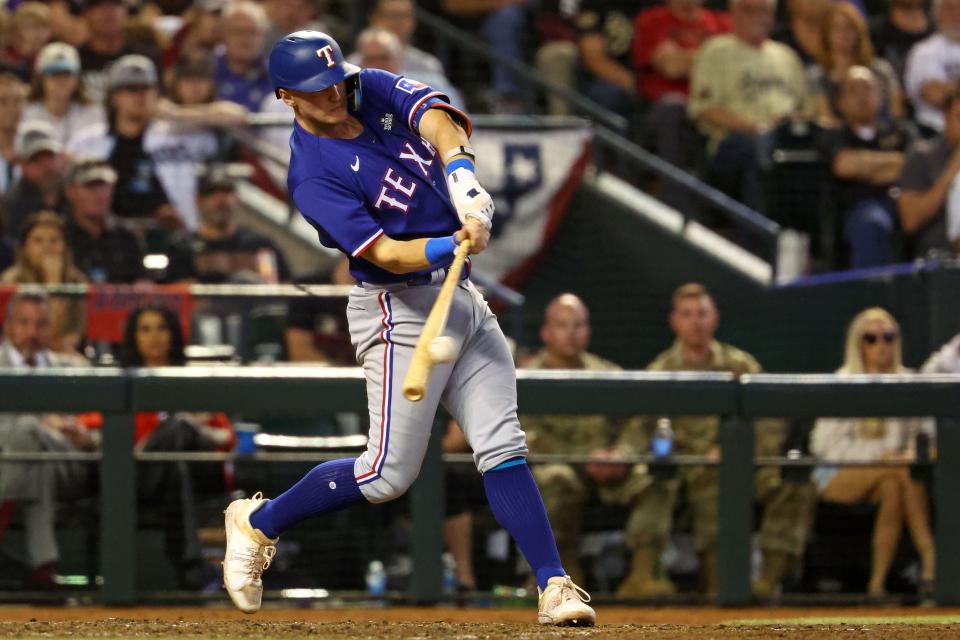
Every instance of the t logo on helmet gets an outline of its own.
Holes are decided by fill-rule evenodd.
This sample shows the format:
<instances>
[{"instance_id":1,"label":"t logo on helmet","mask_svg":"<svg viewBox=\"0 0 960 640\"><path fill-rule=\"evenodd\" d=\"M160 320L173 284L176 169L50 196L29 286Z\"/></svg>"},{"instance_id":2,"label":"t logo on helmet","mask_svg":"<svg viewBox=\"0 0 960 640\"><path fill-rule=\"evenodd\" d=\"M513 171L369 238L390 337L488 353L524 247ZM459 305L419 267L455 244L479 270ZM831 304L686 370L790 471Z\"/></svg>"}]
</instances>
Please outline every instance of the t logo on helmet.
<instances>
[{"instance_id":1,"label":"t logo on helmet","mask_svg":"<svg viewBox=\"0 0 960 640\"><path fill-rule=\"evenodd\" d=\"M316 50L318 57L325 59L328 67L335 67L336 63L333 57L333 46L328 44Z\"/></svg>"}]
</instances>

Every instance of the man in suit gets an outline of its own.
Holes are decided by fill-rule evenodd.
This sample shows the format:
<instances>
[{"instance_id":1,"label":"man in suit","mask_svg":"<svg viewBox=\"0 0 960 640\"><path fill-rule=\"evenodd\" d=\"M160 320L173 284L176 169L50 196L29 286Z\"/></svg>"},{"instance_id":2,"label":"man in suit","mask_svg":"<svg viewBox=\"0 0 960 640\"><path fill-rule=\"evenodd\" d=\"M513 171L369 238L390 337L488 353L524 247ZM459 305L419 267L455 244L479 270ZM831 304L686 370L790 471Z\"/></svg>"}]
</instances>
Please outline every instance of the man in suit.
<instances>
[{"instance_id":1,"label":"man in suit","mask_svg":"<svg viewBox=\"0 0 960 640\"><path fill-rule=\"evenodd\" d=\"M53 564L60 558L55 535L55 501L83 491L87 483L87 470L82 463L58 462L54 463L0 463L0 539L14 517L20 513L27 536L24 563L30 571L28 586L41 588L54 586ZM20 369L61 367L70 364L49 349L51 311L48 299L43 295L22 293L14 296L8 305L0 349L0 367ZM94 450L97 446L95 439L74 416L52 414L0 413L0 452L36 453L40 452Z\"/></svg>"}]
</instances>

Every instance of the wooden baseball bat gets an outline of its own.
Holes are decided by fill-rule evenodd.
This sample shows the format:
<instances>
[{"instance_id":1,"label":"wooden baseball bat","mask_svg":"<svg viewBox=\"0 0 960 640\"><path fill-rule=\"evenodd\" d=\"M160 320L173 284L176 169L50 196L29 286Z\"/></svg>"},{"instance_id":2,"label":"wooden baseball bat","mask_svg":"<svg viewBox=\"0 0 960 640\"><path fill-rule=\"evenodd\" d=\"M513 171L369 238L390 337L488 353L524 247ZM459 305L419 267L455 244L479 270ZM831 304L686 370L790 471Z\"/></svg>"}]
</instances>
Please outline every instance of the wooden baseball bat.
<instances>
[{"instance_id":1,"label":"wooden baseball bat","mask_svg":"<svg viewBox=\"0 0 960 640\"><path fill-rule=\"evenodd\" d=\"M442 334L447 322L454 292L460 280L460 276L465 260L469 253L471 244L470 239L465 239L459 244L453 261L447 270L447 275L425 323L422 333L417 342L402 388L404 397L413 403L421 400L425 394L429 377L435 363L428 352L430 342Z\"/></svg>"}]
</instances>

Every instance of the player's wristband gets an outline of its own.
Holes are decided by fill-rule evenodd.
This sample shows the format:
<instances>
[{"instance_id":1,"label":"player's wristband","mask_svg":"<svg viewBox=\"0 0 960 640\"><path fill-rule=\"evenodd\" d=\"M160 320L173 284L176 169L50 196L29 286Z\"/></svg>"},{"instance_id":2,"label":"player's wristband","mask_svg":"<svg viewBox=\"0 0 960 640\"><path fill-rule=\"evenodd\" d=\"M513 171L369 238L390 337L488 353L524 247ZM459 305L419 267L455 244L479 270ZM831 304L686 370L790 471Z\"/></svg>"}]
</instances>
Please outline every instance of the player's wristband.
<instances>
[{"instance_id":1,"label":"player's wristband","mask_svg":"<svg viewBox=\"0 0 960 640\"><path fill-rule=\"evenodd\" d=\"M457 247L458 243L456 239L456 234L449 236L429 239L425 246L425 256L428 262L432 265L444 262L452 259Z\"/></svg>"},{"instance_id":2,"label":"player's wristband","mask_svg":"<svg viewBox=\"0 0 960 640\"><path fill-rule=\"evenodd\" d=\"M472 173L475 173L475 166L472 160L464 157L453 160L446 167L446 174L448 176L458 169L462 168L466 169Z\"/></svg>"},{"instance_id":3,"label":"player's wristband","mask_svg":"<svg viewBox=\"0 0 960 640\"><path fill-rule=\"evenodd\" d=\"M465 146L461 145L450 150L443 156L442 160L445 164L455 157L461 155L467 157L472 160L475 160L476 155L472 147Z\"/></svg>"}]
</instances>

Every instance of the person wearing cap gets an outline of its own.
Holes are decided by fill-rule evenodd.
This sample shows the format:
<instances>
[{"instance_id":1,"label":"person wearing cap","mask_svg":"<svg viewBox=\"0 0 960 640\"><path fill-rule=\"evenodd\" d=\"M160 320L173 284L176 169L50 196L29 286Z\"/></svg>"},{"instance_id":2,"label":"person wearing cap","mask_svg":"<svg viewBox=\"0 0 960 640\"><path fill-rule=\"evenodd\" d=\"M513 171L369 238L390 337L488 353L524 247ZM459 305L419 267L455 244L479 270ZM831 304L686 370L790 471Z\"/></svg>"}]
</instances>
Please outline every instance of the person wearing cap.
<instances>
[{"instance_id":1,"label":"person wearing cap","mask_svg":"<svg viewBox=\"0 0 960 640\"><path fill-rule=\"evenodd\" d=\"M258 4L245 0L238 0L227 5L223 12L222 23L224 39L224 52L217 56L215 78L218 88L218 97L241 105L252 111L258 111L265 98L273 95L273 88L267 68L264 54L265 36L269 23L263 8Z\"/></svg>"},{"instance_id":2,"label":"person wearing cap","mask_svg":"<svg viewBox=\"0 0 960 640\"><path fill-rule=\"evenodd\" d=\"M200 176L197 199L200 223L196 231L180 237L171 247L168 279L172 281L198 281L204 283L221 283L237 278L269 283L289 280L289 269L283 255L270 239L247 227L238 224L236 220L241 206L236 190L235 182L225 166L212 165Z\"/></svg>"},{"instance_id":3,"label":"person wearing cap","mask_svg":"<svg viewBox=\"0 0 960 640\"><path fill-rule=\"evenodd\" d=\"M118 173L102 159L80 159L74 161L68 174L66 196L70 204L69 215L66 225L67 242L72 249L76 266L93 282L131 283L144 277L143 258L144 248L139 236L112 214L110 207Z\"/></svg>"},{"instance_id":4,"label":"person wearing cap","mask_svg":"<svg viewBox=\"0 0 960 640\"><path fill-rule=\"evenodd\" d=\"M155 67L146 57L130 55L117 60L108 70L106 103L112 142L107 158L118 174L113 200L113 210L120 216L134 218L153 217L175 228L180 226L179 219L170 202L169 192L157 177L157 167L150 153L146 150L145 135L156 113L158 98L158 80Z\"/></svg>"},{"instance_id":5,"label":"person wearing cap","mask_svg":"<svg viewBox=\"0 0 960 640\"><path fill-rule=\"evenodd\" d=\"M86 24L89 35L86 42L78 49L86 87L92 99L99 100L106 93L107 75L106 69L115 61L124 56L137 53L148 56L153 60L158 59L158 52L141 44L129 42L126 29L130 21L130 13L129 4L123 0L78 0L76 3L78 12Z\"/></svg>"},{"instance_id":6,"label":"person wearing cap","mask_svg":"<svg viewBox=\"0 0 960 640\"><path fill-rule=\"evenodd\" d=\"M7 234L15 234L28 216L37 210L49 210L64 216L66 210L66 203L62 190L65 165L62 144L57 140L55 132L50 125L42 121L22 121L15 140L15 154L20 173L20 177L3 200L4 227Z\"/></svg>"},{"instance_id":7,"label":"person wearing cap","mask_svg":"<svg viewBox=\"0 0 960 640\"><path fill-rule=\"evenodd\" d=\"M120 217L147 220L167 229L176 229L185 225L194 229L197 219L195 198L196 190L197 166L210 160L217 152L217 140L209 131L185 131L181 125L157 118L159 111L158 78L156 68L150 59L139 55L129 55L118 59L108 70L106 105L108 117L107 125L90 127L76 134L68 148L76 154L105 158L117 172L112 211Z\"/></svg>"},{"instance_id":8,"label":"person wearing cap","mask_svg":"<svg viewBox=\"0 0 960 640\"><path fill-rule=\"evenodd\" d=\"M106 121L106 113L102 104L94 103L89 99L83 83L79 54L75 48L65 43L55 42L43 47L38 55L28 97L28 103L24 111L24 121L42 120L51 125L60 144L67 145L71 135L84 127Z\"/></svg>"}]
</instances>

